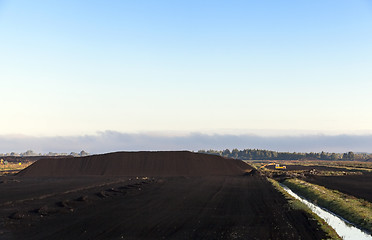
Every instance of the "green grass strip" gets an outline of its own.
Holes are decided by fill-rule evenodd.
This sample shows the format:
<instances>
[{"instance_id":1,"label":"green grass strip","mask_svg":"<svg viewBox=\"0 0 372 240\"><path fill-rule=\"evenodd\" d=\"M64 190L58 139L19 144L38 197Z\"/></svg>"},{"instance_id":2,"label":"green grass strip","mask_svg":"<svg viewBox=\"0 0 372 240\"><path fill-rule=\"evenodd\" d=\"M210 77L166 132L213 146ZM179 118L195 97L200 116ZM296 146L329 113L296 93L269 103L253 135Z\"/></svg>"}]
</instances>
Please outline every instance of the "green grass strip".
<instances>
[{"instance_id":1,"label":"green grass strip","mask_svg":"<svg viewBox=\"0 0 372 240\"><path fill-rule=\"evenodd\" d=\"M325 232L327 236L327 239L335 239L342 240L342 239L336 232L333 228L326 223L326 221L321 218L316 214L308 207L305 204L298 200L293 197L289 194L280 186L278 182L272 179L268 178L268 181L272 183L272 184L278 191L282 193L287 200L291 209L300 210L306 212L309 217L311 217L317 221L319 225L321 230Z\"/></svg>"},{"instance_id":2,"label":"green grass strip","mask_svg":"<svg viewBox=\"0 0 372 240\"><path fill-rule=\"evenodd\" d=\"M345 219L359 227L372 233L372 203L365 200L356 198L352 196L342 193L336 190L331 190L319 185L312 184L302 180L296 179L286 179L283 183L293 191L309 200L318 205L329 210Z\"/></svg>"}]
</instances>

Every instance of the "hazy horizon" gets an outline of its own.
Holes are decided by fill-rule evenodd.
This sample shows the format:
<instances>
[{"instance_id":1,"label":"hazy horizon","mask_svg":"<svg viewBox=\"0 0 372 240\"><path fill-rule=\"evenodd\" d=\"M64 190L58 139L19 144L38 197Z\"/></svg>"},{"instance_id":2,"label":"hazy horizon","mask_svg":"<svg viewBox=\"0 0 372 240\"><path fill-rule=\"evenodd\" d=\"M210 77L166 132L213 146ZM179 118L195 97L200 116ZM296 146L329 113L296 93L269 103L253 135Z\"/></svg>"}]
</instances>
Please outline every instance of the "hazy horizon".
<instances>
[{"instance_id":1,"label":"hazy horizon","mask_svg":"<svg viewBox=\"0 0 372 240\"><path fill-rule=\"evenodd\" d=\"M0 136L0 153L13 152L20 153L29 150L42 153L54 152L61 153L79 152L84 150L90 153L95 154L119 151L155 151L178 150L186 150L193 151L215 149L213 150L235 149L261 149L285 152L331 152L342 153L351 151L372 153L372 134L366 135L323 135L319 134L315 135L269 136L262 136L251 134L234 135L230 134L207 134L199 133L164 135L157 133L124 133L113 131L104 131L93 135L71 136L40 137L24 136Z\"/></svg>"}]
</instances>

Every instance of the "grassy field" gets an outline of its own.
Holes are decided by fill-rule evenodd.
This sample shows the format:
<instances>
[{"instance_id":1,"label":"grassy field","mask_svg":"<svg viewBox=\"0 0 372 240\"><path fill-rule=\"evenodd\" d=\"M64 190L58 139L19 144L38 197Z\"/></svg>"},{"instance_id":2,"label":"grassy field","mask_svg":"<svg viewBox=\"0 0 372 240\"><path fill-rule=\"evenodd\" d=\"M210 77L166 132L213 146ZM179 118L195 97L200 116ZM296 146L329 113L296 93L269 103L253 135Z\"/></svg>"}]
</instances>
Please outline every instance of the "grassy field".
<instances>
[{"instance_id":1,"label":"grassy field","mask_svg":"<svg viewBox=\"0 0 372 240\"><path fill-rule=\"evenodd\" d=\"M322 166L329 167L340 168L348 170L357 170L361 171L372 172L372 162L349 161L332 161L308 160L304 161L298 160L296 161L286 161L282 164L293 165L297 165L297 164L305 166Z\"/></svg>"},{"instance_id":2,"label":"grassy field","mask_svg":"<svg viewBox=\"0 0 372 240\"><path fill-rule=\"evenodd\" d=\"M314 160L276 160L278 161L272 160L246 160L246 162L247 162L256 168L259 168L264 165L271 162L275 162L280 164L283 165L292 165L313 166L320 166L338 168L347 170L358 171L372 172L372 162L349 161L336 161Z\"/></svg>"},{"instance_id":3,"label":"grassy field","mask_svg":"<svg viewBox=\"0 0 372 240\"><path fill-rule=\"evenodd\" d=\"M360 227L361 228L366 230L372 233L372 203L340 192L335 190L330 190L324 187L318 185L312 184L302 180L296 179L286 179L283 183L295 192L318 205L327 209Z\"/></svg>"},{"instance_id":4,"label":"grassy field","mask_svg":"<svg viewBox=\"0 0 372 240\"><path fill-rule=\"evenodd\" d=\"M292 209L296 209L304 211L310 216L318 221L320 227L323 231L327 233L327 239L342 239L335 231L334 229L327 224L324 220L314 213L308 208L305 204L289 195L279 184L278 182L272 179L268 178L268 181L272 183L272 184L276 189L282 193L287 200L289 204L289 205Z\"/></svg>"},{"instance_id":5,"label":"grassy field","mask_svg":"<svg viewBox=\"0 0 372 240\"><path fill-rule=\"evenodd\" d=\"M15 173L27 167L33 163L31 162L24 162L20 164L18 163L20 162L9 162L6 164L0 164L0 176L5 175L12 174L10 173Z\"/></svg>"}]
</instances>

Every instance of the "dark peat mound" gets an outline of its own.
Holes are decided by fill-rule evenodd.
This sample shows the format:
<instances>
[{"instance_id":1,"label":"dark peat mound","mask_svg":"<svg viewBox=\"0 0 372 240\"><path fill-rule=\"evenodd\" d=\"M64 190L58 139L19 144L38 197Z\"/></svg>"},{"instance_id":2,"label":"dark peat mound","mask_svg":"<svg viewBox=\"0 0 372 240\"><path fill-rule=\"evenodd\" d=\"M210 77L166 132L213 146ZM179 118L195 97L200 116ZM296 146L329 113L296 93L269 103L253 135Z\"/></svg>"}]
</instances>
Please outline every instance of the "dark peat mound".
<instances>
[{"instance_id":1,"label":"dark peat mound","mask_svg":"<svg viewBox=\"0 0 372 240\"><path fill-rule=\"evenodd\" d=\"M75 176L93 176L97 175L106 176L200 176L223 175L240 175L252 171L252 167L240 160L224 158L219 156L183 151L161 151L157 152L118 152L82 157L53 158L41 159L18 173L17 176L34 177L52 177Z\"/></svg>"}]
</instances>

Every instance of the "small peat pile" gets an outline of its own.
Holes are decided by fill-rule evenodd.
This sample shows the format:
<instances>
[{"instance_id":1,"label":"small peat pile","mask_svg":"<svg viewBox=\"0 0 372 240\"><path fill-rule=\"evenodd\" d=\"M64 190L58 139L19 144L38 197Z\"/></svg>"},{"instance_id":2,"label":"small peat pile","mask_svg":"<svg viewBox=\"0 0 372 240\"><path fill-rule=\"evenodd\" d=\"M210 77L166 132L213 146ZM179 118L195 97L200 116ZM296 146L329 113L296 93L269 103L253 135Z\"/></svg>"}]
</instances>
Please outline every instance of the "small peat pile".
<instances>
[{"instance_id":1,"label":"small peat pile","mask_svg":"<svg viewBox=\"0 0 372 240\"><path fill-rule=\"evenodd\" d=\"M76 158L41 159L19 173L18 176L31 176L35 177L44 176L52 177L67 176L85 176L89 175L124 176L195 176L218 175L240 175L252 171L251 167L240 160L228 159L219 156L181 151L164 151L162 152L119 152Z\"/></svg>"}]
</instances>

